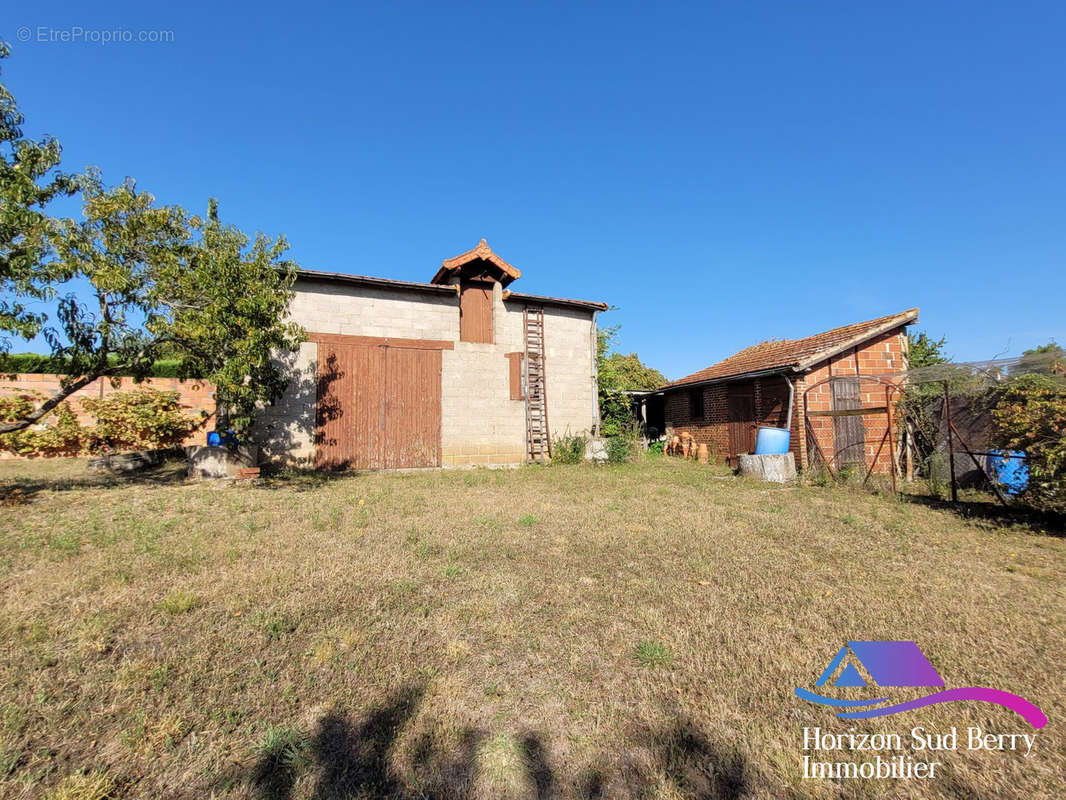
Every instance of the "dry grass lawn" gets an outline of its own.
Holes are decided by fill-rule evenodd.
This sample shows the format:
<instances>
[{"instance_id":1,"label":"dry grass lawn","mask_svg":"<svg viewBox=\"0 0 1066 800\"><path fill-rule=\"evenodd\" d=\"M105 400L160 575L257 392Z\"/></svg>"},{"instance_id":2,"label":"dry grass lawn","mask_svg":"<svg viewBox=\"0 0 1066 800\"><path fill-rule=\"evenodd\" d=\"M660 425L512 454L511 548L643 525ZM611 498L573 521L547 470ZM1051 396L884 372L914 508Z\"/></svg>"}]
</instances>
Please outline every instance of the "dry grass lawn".
<instances>
[{"instance_id":1,"label":"dry grass lawn","mask_svg":"<svg viewBox=\"0 0 1066 800\"><path fill-rule=\"evenodd\" d=\"M1062 797L1066 770L1066 541L1057 533L836 488L773 488L733 479L690 463L667 460L614 468L556 467L501 471L278 477L258 486L187 485L171 468L137 480L90 477L82 462L0 463L0 795L7 797L262 797L683 798L708 797ZM994 705L955 703L851 725L793 696L794 686L809 686L847 639L916 639L950 686L991 686L1027 696L1051 718L1027 759L1016 753L943 753L935 781L829 781L802 779L802 729L909 732L912 726L1028 732L1021 718Z\"/></svg>"}]
</instances>

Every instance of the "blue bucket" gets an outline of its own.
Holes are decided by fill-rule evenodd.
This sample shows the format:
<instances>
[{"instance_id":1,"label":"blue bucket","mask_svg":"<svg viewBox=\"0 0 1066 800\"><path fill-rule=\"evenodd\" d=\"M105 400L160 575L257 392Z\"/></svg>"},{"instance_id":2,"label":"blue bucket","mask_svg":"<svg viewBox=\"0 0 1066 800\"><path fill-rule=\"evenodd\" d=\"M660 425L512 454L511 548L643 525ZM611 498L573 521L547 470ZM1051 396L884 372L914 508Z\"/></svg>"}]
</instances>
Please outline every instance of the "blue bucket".
<instances>
[{"instance_id":1,"label":"blue bucket","mask_svg":"<svg viewBox=\"0 0 1066 800\"><path fill-rule=\"evenodd\" d=\"M755 455L772 454L783 454L789 452L790 436L790 431L786 429L759 426L758 430L755 451Z\"/></svg>"},{"instance_id":2,"label":"blue bucket","mask_svg":"<svg viewBox=\"0 0 1066 800\"><path fill-rule=\"evenodd\" d=\"M1028 488L1029 478L1029 472L1025 453L1021 451L990 451L987 457L987 470L992 479L1001 484L1008 495L1016 495Z\"/></svg>"}]
</instances>

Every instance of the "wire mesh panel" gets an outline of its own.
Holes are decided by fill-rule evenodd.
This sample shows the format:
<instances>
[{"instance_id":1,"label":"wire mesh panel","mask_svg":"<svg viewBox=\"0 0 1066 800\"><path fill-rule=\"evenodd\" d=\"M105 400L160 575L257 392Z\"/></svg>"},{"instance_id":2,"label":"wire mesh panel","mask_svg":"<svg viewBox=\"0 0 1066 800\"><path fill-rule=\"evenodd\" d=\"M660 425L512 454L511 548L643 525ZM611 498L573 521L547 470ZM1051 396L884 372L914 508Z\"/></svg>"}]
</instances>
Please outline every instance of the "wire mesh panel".
<instances>
[{"instance_id":1,"label":"wire mesh panel","mask_svg":"<svg viewBox=\"0 0 1066 800\"><path fill-rule=\"evenodd\" d=\"M1066 366L1060 350L1028 353L1020 357L968 362L943 362L880 375L836 375L813 383L804 391L806 463L811 471L826 471L836 479L856 472L859 431L853 424L839 422L852 416L860 418L865 482L874 474L887 473L905 480L924 479L956 500L960 488L989 489L1006 505L1000 473L1006 460L1014 472L1035 463L1032 453L1012 452L1017 449L1003 444L995 429L993 408L1002 408L1001 392L1015 380L1036 375L1066 383ZM858 381L859 407L854 409L854 385ZM828 368L821 368L813 373L821 379Z\"/></svg>"}]
</instances>

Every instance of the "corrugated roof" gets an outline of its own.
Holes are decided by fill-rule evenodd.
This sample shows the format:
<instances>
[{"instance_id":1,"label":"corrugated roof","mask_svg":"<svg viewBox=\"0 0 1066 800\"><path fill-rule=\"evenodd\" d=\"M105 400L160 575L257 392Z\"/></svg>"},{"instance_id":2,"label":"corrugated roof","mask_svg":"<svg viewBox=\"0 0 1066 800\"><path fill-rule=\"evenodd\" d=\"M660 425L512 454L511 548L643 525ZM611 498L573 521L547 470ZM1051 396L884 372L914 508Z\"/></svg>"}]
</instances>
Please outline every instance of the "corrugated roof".
<instances>
[{"instance_id":1,"label":"corrugated roof","mask_svg":"<svg viewBox=\"0 0 1066 800\"><path fill-rule=\"evenodd\" d=\"M894 328L918 321L919 308L914 308L895 314L844 326L801 339L767 341L754 345L702 370L667 384L662 388L670 388L779 370L802 371L836 354Z\"/></svg>"},{"instance_id":2,"label":"corrugated roof","mask_svg":"<svg viewBox=\"0 0 1066 800\"><path fill-rule=\"evenodd\" d=\"M316 270L302 269L297 272L297 280L304 279L330 281L381 288L404 290L428 293L433 294L457 296L457 287L358 275Z\"/></svg>"},{"instance_id":3,"label":"corrugated roof","mask_svg":"<svg viewBox=\"0 0 1066 800\"><path fill-rule=\"evenodd\" d=\"M505 291L502 298L506 301L515 301L545 305L551 305L580 308L587 310L604 311L609 307L606 303L599 302L520 293Z\"/></svg>"}]
</instances>

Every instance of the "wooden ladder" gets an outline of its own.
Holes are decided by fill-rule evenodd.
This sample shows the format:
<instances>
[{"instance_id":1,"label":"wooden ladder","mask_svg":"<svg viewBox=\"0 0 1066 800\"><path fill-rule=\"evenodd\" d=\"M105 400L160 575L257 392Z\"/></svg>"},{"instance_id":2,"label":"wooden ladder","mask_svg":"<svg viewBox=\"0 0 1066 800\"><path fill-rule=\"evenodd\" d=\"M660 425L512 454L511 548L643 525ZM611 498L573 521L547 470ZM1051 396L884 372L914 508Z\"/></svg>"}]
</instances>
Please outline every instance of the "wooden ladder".
<instances>
[{"instance_id":1,"label":"wooden ladder","mask_svg":"<svg viewBox=\"0 0 1066 800\"><path fill-rule=\"evenodd\" d=\"M544 319L543 308L527 306L524 311L525 353L526 414L528 454L532 461L546 461L551 458L551 446L546 394L545 355L544 336Z\"/></svg>"}]
</instances>

